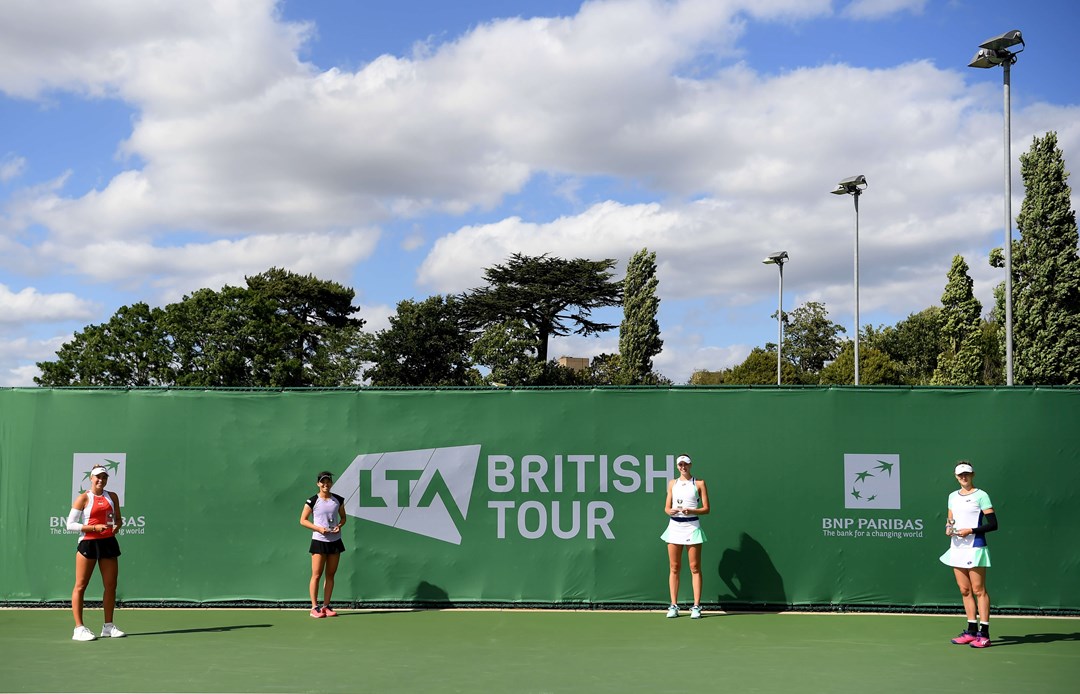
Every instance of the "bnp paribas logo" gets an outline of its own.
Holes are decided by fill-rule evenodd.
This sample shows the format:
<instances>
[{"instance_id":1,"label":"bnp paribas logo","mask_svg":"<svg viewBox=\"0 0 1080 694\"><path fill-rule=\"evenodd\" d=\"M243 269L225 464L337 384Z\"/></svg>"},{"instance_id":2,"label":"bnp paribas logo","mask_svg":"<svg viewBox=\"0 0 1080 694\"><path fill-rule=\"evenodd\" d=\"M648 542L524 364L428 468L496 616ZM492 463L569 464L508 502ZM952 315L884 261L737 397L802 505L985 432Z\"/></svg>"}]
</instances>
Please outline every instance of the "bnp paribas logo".
<instances>
[{"instance_id":1,"label":"bnp paribas logo","mask_svg":"<svg viewBox=\"0 0 1080 694\"><path fill-rule=\"evenodd\" d=\"M125 501L126 465L126 453L74 453L72 467L72 499L90 489L90 471L97 466L105 467L109 476L106 490L116 493L123 508Z\"/></svg>"},{"instance_id":2,"label":"bnp paribas logo","mask_svg":"<svg viewBox=\"0 0 1080 694\"><path fill-rule=\"evenodd\" d=\"M345 509L347 515L454 544L461 545L462 537L460 529L467 516L481 447L474 445L364 454L358 455L335 482L335 490L346 498Z\"/></svg>"},{"instance_id":3,"label":"bnp paribas logo","mask_svg":"<svg viewBox=\"0 0 1080 694\"><path fill-rule=\"evenodd\" d=\"M900 456L896 454L844 454L844 488L846 509L901 509L900 472Z\"/></svg>"}]
</instances>

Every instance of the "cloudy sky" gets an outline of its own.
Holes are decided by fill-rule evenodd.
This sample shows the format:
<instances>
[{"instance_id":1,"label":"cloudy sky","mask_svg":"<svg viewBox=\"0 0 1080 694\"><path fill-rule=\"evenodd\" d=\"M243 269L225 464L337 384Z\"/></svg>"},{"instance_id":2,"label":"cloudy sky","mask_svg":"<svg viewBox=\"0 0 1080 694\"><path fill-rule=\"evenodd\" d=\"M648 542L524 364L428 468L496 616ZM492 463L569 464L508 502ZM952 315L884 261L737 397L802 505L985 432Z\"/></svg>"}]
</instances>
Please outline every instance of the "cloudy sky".
<instances>
[{"instance_id":1,"label":"cloudy sky","mask_svg":"<svg viewBox=\"0 0 1080 694\"><path fill-rule=\"evenodd\" d=\"M778 249L791 254L784 275L784 309L812 300L825 302L832 319L853 330L854 209L850 198L828 194L840 179L863 173L870 183L860 202L860 322L887 325L939 302L953 255L964 255L985 308L1004 272L988 267L987 254L1004 239L1003 71L967 68L981 41L1020 28L1028 46L1012 70L1013 212L1023 199L1018 159L1035 135L1057 130L1068 168L1080 166L1080 86L1072 60L1080 9L1074 0L534 0L156 0L4 0L0 33L0 386L31 385L36 366L86 325L106 322L119 307L140 301L162 306L202 287L219 288L276 265L352 286L368 329L384 328L398 301L479 287L483 269L515 253L618 259L620 268L641 247L657 253L664 349L656 369L681 384L696 370L729 367L776 336L777 271L760 260ZM580 356L617 351L617 330L599 338L555 340L550 354Z\"/></svg>"}]
</instances>

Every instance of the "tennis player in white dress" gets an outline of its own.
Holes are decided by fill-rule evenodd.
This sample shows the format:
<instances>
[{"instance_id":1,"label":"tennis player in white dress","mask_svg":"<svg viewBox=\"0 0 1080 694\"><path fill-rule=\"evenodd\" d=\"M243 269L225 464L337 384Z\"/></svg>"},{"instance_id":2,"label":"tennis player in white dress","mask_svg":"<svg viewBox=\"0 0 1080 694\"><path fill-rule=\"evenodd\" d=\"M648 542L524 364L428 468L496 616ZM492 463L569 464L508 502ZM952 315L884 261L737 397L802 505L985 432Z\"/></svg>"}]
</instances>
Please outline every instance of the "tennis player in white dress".
<instances>
[{"instance_id":1,"label":"tennis player in white dress","mask_svg":"<svg viewBox=\"0 0 1080 694\"><path fill-rule=\"evenodd\" d=\"M668 619L679 616L678 596L683 548L686 546L693 586L694 603L691 609L691 618L701 618L701 597L702 589L701 556L702 544L707 540L700 522L700 516L710 513L707 489L704 481L696 478L691 473L692 461L689 455L678 455L676 460L679 476L668 483L665 505L665 512L669 517L668 527L660 537L667 545L670 571L669 576L670 605L667 614Z\"/></svg>"}]
</instances>

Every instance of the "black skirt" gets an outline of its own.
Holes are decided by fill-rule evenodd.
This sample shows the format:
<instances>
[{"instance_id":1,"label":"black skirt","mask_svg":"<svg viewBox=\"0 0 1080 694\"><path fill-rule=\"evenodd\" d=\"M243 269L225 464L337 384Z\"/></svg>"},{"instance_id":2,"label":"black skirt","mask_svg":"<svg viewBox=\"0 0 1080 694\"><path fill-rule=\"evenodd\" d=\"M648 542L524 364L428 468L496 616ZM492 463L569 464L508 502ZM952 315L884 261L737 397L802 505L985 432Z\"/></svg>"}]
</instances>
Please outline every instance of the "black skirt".
<instances>
[{"instance_id":1,"label":"black skirt","mask_svg":"<svg viewBox=\"0 0 1080 694\"><path fill-rule=\"evenodd\" d=\"M329 542L312 539L309 549L309 554L338 554L345 551L345 547L341 539Z\"/></svg>"},{"instance_id":2,"label":"black skirt","mask_svg":"<svg viewBox=\"0 0 1080 694\"><path fill-rule=\"evenodd\" d=\"M95 560L117 558L122 554L117 540L114 536L101 539L85 539L79 542L77 547L77 551L86 558Z\"/></svg>"}]
</instances>

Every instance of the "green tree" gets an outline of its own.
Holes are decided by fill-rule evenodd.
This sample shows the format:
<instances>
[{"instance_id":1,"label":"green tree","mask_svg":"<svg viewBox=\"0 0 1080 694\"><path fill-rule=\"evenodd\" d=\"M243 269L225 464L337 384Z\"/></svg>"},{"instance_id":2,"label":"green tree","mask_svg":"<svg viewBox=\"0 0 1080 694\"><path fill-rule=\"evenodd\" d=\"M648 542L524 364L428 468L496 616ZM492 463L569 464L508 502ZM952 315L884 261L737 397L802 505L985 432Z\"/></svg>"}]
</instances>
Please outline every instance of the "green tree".
<instances>
[{"instance_id":1,"label":"green tree","mask_svg":"<svg viewBox=\"0 0 1080 694\"><path fill-rule=\"evenodd\" d=\"M726 385L759 385L776 384L777 376L777 355L773 344L773 350L754 347L743 362L724 372L722 382ZM781 366L781 378L783 383L789 384L798 383L795 366L783 359Z\"/></svg>"},{"instance_id":2,"label":"green tree","mask_svg":"<svg viewBox=\"0 0 1080 694\"><path fill-rule=\"evenodd\" d=\"M864 348L860 344L860 385L899 385L903 383L900 370L886 353L871 347ZM836 359L822 369L820 373L820 385L854 385L854 341L845 341Z\"/></svg>"},{"instance_id":3,"label":"green tree","mask_svg":"<svg viewBox=\"0 0 1080 694\"><path fill-rule=\"evenodd\" d=\"M254 387L271 384L276 379L273 371L291 373L298 365L278 350L283 339L275 334L283 331L274 322L274 309L270 302L257 300L242 288L226 286L219 291L204 288L184 297L182 301L165 307L164 325L171 338L176 366L176 385L188 387ZM285 358L275 360L274 355Z\"/></svg>"},{"instance_id":4,"label":"green tree","mask_svg":"<svg viewBox=\"0 0 1080 694\"><path fill-rule=\"evenodd\" d=\"M656 295L658 281L656 277L656 255L642 248L628 263L626 276L623 285L623 309L624 317L620 327L619 349L624 383L631 385L656 383L653 373L653 357L660 353L663 344L657 319L659 299Z\"/></svg>"},{"instance_id":5,"label":"green tree","mask_svg":"<svg viewBox=\"0 0 1080 694\"><path fill-rule=\"evenodd\" d=\"M944 348L941 330L941 307L933 306L917 313L913 313L893 326L884 326L877 329L867 326L861 335L862 345L876 349L888 355L899 371L902 383L909 385L929 385L937 366L938 356Z\"/></svg>"},{"instance_id":6,"label":"green tree","mask_svg":"<svg viewBox=\"0 0 1080 694\"><path fill-rule=\"evenodd\" d=\"M784 338L784 355L793 361L803 382L816 382L818 375L826 363L835 359L840 352L841 342L839 335L846 332L845 328L829 320L824 304L811 301L796 308L786 315L787 325ZM773 376L775 381L775 359Z\"/></svg>"},{"instance_id":7,"label":"green tree","mask_svg":"<svg viewBox=\"0 0 1080 694\"><path fill-rule=\"evenodd\" d=\"M423 301L404 300L398 303L396 315L390 318L390 327L375 334L368 359L374 364L364 373L374 386L465 386L479 384L480 378L470 361L471 334L462 327L459 300L454 297L433 296Z\"/></svg>"},{"instance_id":8,"label":"green tree","mask_svg":"<svg viewBox=\"0 0 1080 694\"><path fill-rule=\"evenodd\" d=\"M594 261L584 259L567 260L545 255L532 257L514 253L505 265L496 265L485 270L484 277L488 285L462 295L464 314L471 328L483 330L515 320L526 326L531 333L535 360L542 366L548 362L548 341L553 336L565 336L573 333L585 336L609 331L617 326L590 319L594 309L619 305L622 297L620 283L612 279L613 259Z\"/></svg>"},{"instance_id":9,"label":"green tree","mask_svg":"<svg viewBox=\"0 0 1080 694\"><path fill-rule=\"evenodd\" d=\"M603 353L591 359L588 372L590 385L624 385L625 375L620 354L609 354Z\"/></svg>"},{"instance_id":10,"label":"green tree","mask_svg":"<svg viewBox=\"0 0 1080 694\"><path fill-rule=\"evenodd\" d=\"M1021 237L1013 245L1014 375L1016 383L1056 385L1080 383L1080 259L1078 255L1078 230L1063 155L1057 144L1057 133L1049 132L1042 138L1034 138L1030 150L1020 157L1025 196L1016 222Z\"/></svg>"},{"instance_id":11,"label":"green tree","mask_svg":"<svg viewBox=\"0 0 1080 694\"><path fill-rule=\"evenodd\" d=\"M931 382L936 385L976 385L980 384L983 370L981 304L974 296L973 282L968 274L968 266L962 255L955 255L948 276L948 281L942 296L941 332L945 345L938 359L938 364Z\"/></svg>"},{"instance_id":12,"label":"green tree","mask_svg":"<svg viewBox=\"0 0 1080 694\"><path fill-rule=\"evenodd\" d=\"M174 379L168 337L162 326L162 309L149 307L145 302L119 308L108 322L98 325L91 325L75 335L57 351L57 360L37 363L42 375L33 378L39 386L109 386L132 387L171 385Z\"/></svg>"},{"instance_id":13,"label":"green tree","mask_svg":"<svg viewBox=\"0 0 1080 694\"><path fill-rule=\"evenodd\" d=\"M982 362L980 372L980 383L986 385L998 385L1006 382L1003 330L1003 325L992 317L983 317L980 323L980 350L982 357Z\"/></svg>"},{"instance_id":14,"label":"green tree","mask_svg":"<svg viewBox=\"0 0 1080 694\"><path fill-rule=\"evenodd\" d=\"M275 386L336 385L327 380L319 369L325 365L327 356L324 343L330 335L342 331L353 333L363 325L363 321L352 316L360 309L353 302L355 295L354 290L335 282L319 279L312 275L301 275L279 268L272 268L265 272L246 278L247 287L254 302L267 302L273 307L274 315L272 337L276 338L274 359L281 364L273 378Z\"/></svg>"},{"instance_id":15,"label":"green tree","mask_svg":"<svg viewBox=\"0 0 1080 694\"><path fill-rule=\"evenodd\" d=\"M700 369L693 372L688 382L689 385L723 385L725 382L726 371L712 371Z\"/></svg>"},{"instance_id":16,"label":"green tree","mask_svg":"<svg viewBox=\"0 0 1080 694\"><path fill-rule=\"evenodd\" d=\"M473 361L490 371L482 380L488 384L513 386L534 385L540 381L546 369L544 362L537 362L535 355L535 336L529 327L521 320L509 320L502 323L489 325L474 342L470 350L470 356Z\"/></svg>"},{"instance_id":17,"label":"green tree","mask_svg":"<svg viewBox=\"0 0 1080 694\"><path fill-rule=\"evenodd\" d=\"M276 269L248 278L247 288L225 286L220 292L203 288L162 309L150 309L144 304L121 308L106 325L90 327L57 351L58 361L38 363L43 376L35 380L41 385L167 385L209 387L272 387L345 385L354 382L359 370L359 331L364 321L353 317L352 290L335 283Z\"/></svg>"}]
</instances>

